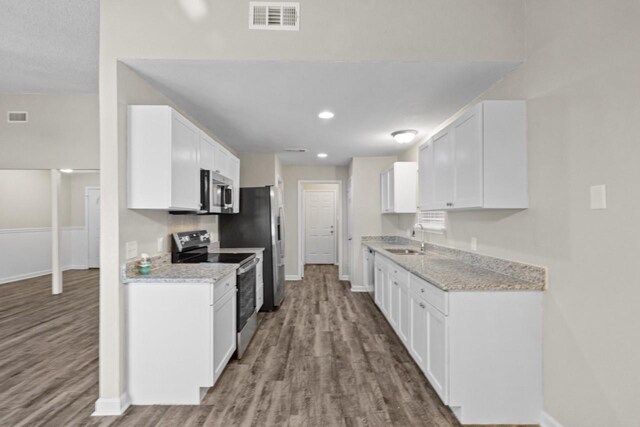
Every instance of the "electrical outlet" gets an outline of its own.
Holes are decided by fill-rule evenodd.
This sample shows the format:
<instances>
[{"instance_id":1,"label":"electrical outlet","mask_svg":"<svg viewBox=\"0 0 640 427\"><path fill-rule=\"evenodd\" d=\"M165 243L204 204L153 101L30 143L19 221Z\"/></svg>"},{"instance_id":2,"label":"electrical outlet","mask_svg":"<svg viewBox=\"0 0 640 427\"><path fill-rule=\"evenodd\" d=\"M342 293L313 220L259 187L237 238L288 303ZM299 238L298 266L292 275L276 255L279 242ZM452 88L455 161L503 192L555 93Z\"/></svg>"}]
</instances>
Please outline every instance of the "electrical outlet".
<instances>
[{"instance_id":1,"label":"electrical outlet","mask_svg":"<svg viewBox=\"0 0 640 427\"><path fill-rule=\"evenodd\" d=\"M134 258L138 256L138 250L137 241L133 241L129 242L126 242L125 246L126 252L126 259L129 259Z\"/></svg>"},{"instance_id":2,"label":"electrical outlet","mask_svg":"<svg viewBox=\"0 0 640 427\"><path fill-rule=\"evenodd\" d=\"M158 237L157 240L157 252L163 252L165 251L164 238L165 237Z\"/></svg>"},{"instance_id":3,"label":"electrical outlet","mask_svg":"<svg viewBox=\"0 0 640 427\"><path fill-rule=\"evenodd\" d=\"M471 240L471 250L476 251L477 249L477 239L476 237L472 237Z\"/></svg>"},{"instance_id":4,"label":"electrical outlet","mask_svg":"<svg viewBox=\"0 0 640 427\"><path fill-rule=\"evenodd\" d=\"M590 187L590 205L591 209L595 210L600 209L606 209L606 185L597 185Z\"/></svg>"}]
</instances>

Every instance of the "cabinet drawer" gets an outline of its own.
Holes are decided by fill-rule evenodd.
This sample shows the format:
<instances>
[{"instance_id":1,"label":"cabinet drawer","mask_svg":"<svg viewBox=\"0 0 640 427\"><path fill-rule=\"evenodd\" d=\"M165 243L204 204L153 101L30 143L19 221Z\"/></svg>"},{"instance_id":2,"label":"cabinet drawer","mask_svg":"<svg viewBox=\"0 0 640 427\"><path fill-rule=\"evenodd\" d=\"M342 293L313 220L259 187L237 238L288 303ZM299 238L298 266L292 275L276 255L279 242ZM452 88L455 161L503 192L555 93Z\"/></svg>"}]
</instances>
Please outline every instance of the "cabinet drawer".
<instances>
[{"instance_id":1,"label":"cabinet drawer","mask_svg":"<svg viewBox=\"0 0 640 427\"><path fill-rule=\"evenodd\" d=\"M389 267L390 282L397 282L399 286L405 288L409 288L409 272L403 268L394 263L390 263Z\"/></svg>"},{"instance_id":2,"label":"cabinet drawer","mask_svg":"<svg viewBox=\"0 0 640 427\"><path fill-rule=\"evenodd\" d=\"M412 292L423 299L444 314L448 316L448 293L440 289L426 281L412 274L410 276L410 287Z\"/></svg>"},{"instance_id":3,"label":"cabinet drawer","mask_svg":"<svg viewBox=\"0 0 640 427\"><path fill-rule=\"evenodd\" d=\"M236 275L234 270L234 272L214 284L214 304L217 302L230 291L235 289L236 285Z\"/></svg>"}]
</instances>

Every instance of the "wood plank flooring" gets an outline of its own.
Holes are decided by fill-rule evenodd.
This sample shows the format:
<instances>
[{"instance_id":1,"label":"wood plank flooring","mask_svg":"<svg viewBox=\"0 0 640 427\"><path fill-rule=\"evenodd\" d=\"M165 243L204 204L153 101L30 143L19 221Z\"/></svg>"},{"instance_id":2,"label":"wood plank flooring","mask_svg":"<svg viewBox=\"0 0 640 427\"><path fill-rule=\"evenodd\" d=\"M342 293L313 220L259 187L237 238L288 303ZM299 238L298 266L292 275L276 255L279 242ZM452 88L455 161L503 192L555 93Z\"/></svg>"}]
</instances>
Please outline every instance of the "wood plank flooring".
<instances>
[{"instance_id":1,"label":"wood plank flooring","mask_svg":"<svg viewBox=\"0 0 640 427\"><path fill-rule=\"evenodd\" d=\"M337 268L333 266L307 266L304 282L287 282L285 303L277 312L260 314L261 324L243 359L232 360L217 384L205 397L200 406L132 406L122 417L90 417L98 392L98 272L94 270L64 272L65 292L57 297L50 294L50 276L0 286L0 426L59 426L281 426L455 426L459 425L447 407L443 405L372 301L368 294L350 292L348 283L338 281Z\"/></svg>"}]
</instances>

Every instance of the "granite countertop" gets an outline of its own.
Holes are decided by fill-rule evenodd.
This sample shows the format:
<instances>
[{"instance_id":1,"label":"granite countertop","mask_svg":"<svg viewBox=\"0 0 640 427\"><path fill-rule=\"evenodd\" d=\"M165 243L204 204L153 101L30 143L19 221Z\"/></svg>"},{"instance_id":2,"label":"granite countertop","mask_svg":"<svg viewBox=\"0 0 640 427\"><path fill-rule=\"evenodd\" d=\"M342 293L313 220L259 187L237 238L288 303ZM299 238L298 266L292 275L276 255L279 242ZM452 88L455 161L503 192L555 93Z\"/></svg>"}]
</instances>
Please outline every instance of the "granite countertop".
<instances>
[{"instance_id":1,"label":"granite countertop","mask_svg":"<svg viewBox=\"0 0 640 427\"><path fill-rule=\"evenodd\" d=\"M381 254L412 273L445 291L540 291L544 289L546 284L546 269L515 262L508 261L443 247L427 244L424 254L406 255L398 255L390 253L387 249L419 249L418 242L402 238L378 238L363 239L362 244Z\"/></svg>"},{"instance_id":2,"label":"granite countertop","mask_svg":"<svg viewBox=\"0 0 640 427\"><path fill-rule=\"evenodd\" d=\"M211 253L243 253L252 252L257 253L262 252L266 249L264 248L252 247L254 248L213 248L209 249L210 254Z\"/></svg>"},{"instance_id":3,"label":"granite countertop","mask_svg":"<svg viewBox=\"0 0 640 427\"><path fill-rule=\"evenodd\" d=\"M137 273L124 277L123 283L156 283L165 282L169 283L173 282L180 283L214 283L227 276L238 268L240 264L221 264L215 263L211 264L204 263L200 264L171 264L152 270L150 274L146 275L141 275Z\"/></svg>"},{"instance_id":4,"label":"granite countertop","mask_svg":"<svg viewBox=\"0 0 640 427\"><path fill-rule=\"evenodd\" d=\"M130 260L121 267L122 283L214 283L224 278L239 268L239 264L206 263L194 264L171 264L171 256L168 252L151 256L152 268L150 274L146 275L139 274L137 265L140 260L136 259Z\"/></svg>"}]
</instances>

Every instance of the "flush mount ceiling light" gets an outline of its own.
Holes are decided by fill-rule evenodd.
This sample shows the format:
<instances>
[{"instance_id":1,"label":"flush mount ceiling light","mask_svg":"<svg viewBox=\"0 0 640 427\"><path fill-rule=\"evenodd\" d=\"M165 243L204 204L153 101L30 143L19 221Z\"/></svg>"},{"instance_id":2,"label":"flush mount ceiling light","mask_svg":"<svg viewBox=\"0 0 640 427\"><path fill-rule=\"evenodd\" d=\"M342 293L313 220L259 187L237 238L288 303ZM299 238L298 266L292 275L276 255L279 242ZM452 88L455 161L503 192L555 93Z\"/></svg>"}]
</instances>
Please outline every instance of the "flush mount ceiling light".
<instances>
[{"instance_id":1,"label":"flush mount ceiling light","mask_svg":"<svg viewBox=\"0 0 640 427\"><path fill-rule=\"evenodd\" d=\"M334 117L334 113L330 111L323 111L318 114L318 116L319 118L324 119L330 119Z\"/></svg>"},{"instance_id":2,"label":"flush mount ceiling light","mask_svg":"<svg viewBox=\"0 0 640 427\"><path fill-rule=\"evenodd\" d=\"M65 173L72 173L73 171L73 169L60 169L60 172Z\"/></svg>"},{"instance_id":3,"label":"flush mount ceiling light","mask_svg":"<svg viewBox=\"0 0 640 427\"><path fill-rule=\"evenodd\" d=\"M417 130L397 130L399 131L392 132L391 135L396 141L397 142L401 144L406 144L412 142L417 134Z\"/></svg>"},{"instance_id":4,"label":"flush mount ceiling light","mask_svg":"<svg viewBox=\"0 0 640 427\"><path fill-rule=\"evenodd\" d=\"M316 155L318 156L316 157L322 158L326 158L328 155L325 153L320 153Z\"/></svg>"}]
</instances>

